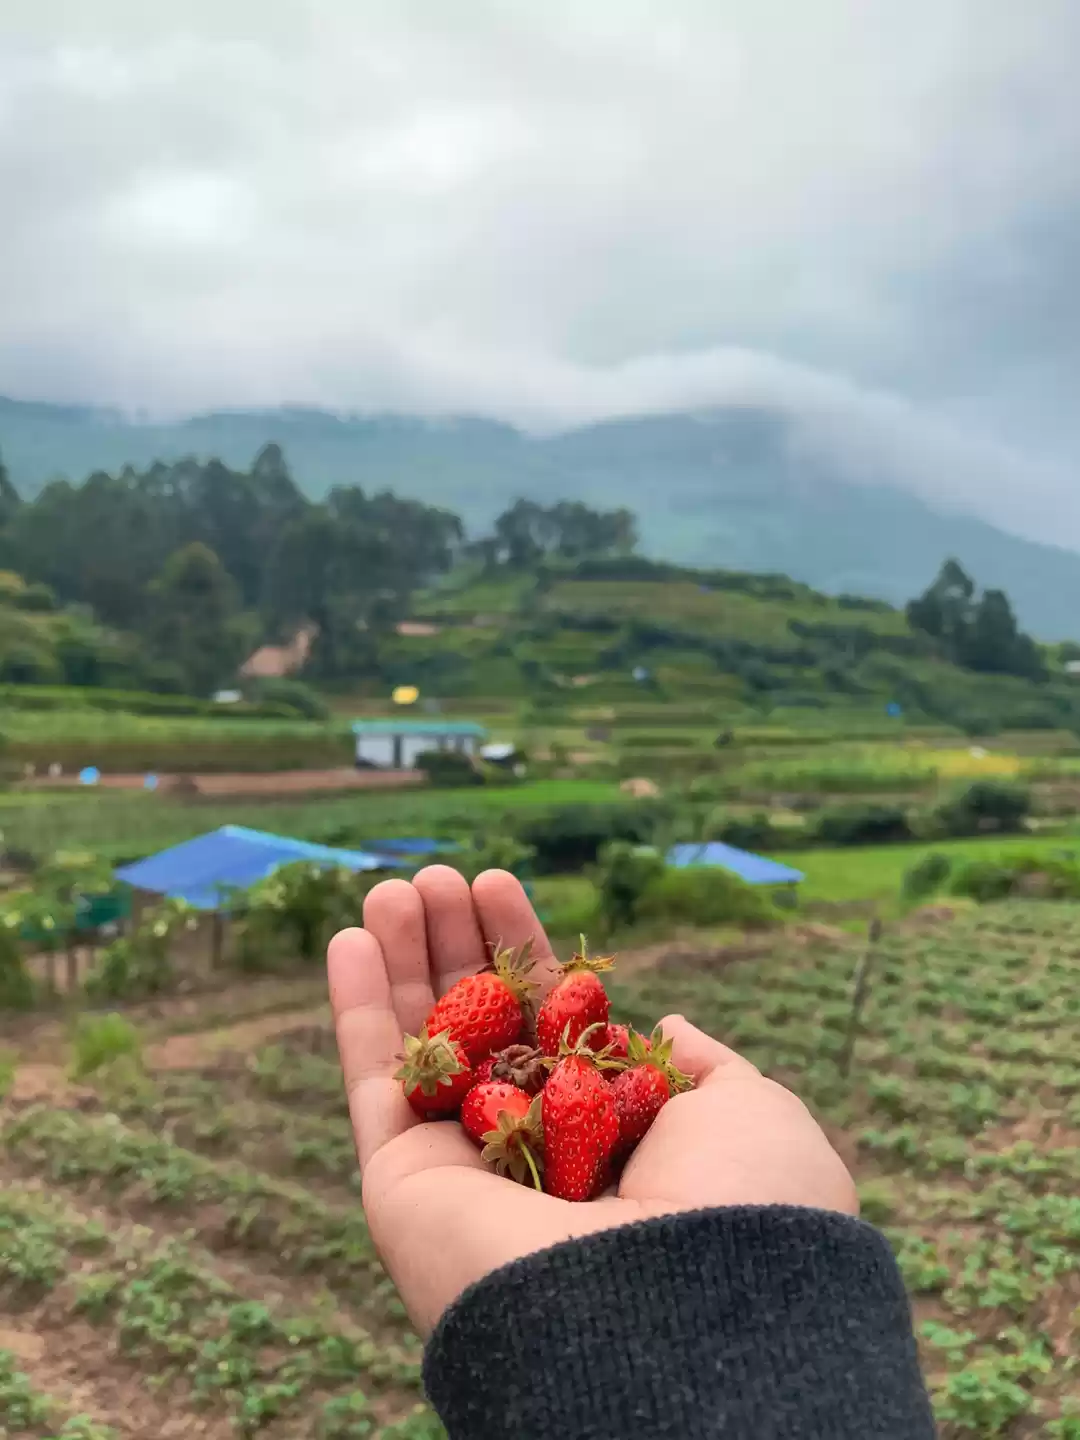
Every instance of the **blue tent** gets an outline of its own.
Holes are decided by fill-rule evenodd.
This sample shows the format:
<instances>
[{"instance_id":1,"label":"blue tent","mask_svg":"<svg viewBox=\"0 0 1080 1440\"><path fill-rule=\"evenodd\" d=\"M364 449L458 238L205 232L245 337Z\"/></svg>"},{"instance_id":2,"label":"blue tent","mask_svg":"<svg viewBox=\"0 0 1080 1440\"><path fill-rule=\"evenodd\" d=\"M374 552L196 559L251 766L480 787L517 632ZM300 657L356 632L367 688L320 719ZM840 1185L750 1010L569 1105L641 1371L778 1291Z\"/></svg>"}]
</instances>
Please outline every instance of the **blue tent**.
<instances>
[{"instance_id":1,"label":"blue tent","mask_svg":"<svg viewBox=\"0 0 1080 1440\"><path fill-rule=\"evenodd\" d=\"M685 868L693 866L715 866L735 874L747 883L754 885L798 884L805 878L802 872L767 858L718 842L677 844L665 856L666 865L676 868Z\"/></svg>"},{"instance_id":2,"label":"blue tent","mask_svg":"<svg viewBox=\"0 0 1080 1440\"><path fill-rule=\"evenodd\" d=\"M227 903L229 890L249 888L283 866L300 860L342 866L356 872L398 867L403 863L397 859L365 852L338 849L237 826L225 826L217 830L116 870L116 878L138 889L183 900L201 910L215 910Z\"/></svg>"},{"instance_id":3,"label":"blue tent","mask_svg":"<svg viewBox=\"0 0 1080 1440\"><path fill-rule=\"evenodd\" d=\"M417 837L409 838L382 839L370 842L372 849L380 855L397 856L425 856L454 851L459 848L455 843Z\"/></svg>"}]
</instances>

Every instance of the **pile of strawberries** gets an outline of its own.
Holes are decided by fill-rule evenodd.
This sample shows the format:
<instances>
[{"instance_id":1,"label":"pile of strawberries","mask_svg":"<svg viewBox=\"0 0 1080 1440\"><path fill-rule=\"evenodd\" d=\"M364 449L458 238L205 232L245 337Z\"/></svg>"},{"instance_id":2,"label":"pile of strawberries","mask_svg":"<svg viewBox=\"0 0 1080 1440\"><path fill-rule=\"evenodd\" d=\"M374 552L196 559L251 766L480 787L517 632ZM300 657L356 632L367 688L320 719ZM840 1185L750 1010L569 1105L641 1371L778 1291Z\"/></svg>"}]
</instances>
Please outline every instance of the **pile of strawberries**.
<instances>
[{"instance_id":1,"label":"pile of strawberries","mask_svg":"<svg viewBox=\"0 0 1080 1440\"><path fill-rule=\"evenodd\" d=\"M407 1036L399 1077L410 1105L426 1120L456 1118L498 1173L566 1200L590 1201L614 1180L669 1098L692 1083L671 1061L671 1045L657 1028L649 1039L609 1019L609 999L599 975L613 966L612 957L589 957L583 936L580 947L538 1009L533 998L531 941L517 950L496 949L490 967L455 983L433 1008L419 1036Z\"/></svg>"}]
</instances>

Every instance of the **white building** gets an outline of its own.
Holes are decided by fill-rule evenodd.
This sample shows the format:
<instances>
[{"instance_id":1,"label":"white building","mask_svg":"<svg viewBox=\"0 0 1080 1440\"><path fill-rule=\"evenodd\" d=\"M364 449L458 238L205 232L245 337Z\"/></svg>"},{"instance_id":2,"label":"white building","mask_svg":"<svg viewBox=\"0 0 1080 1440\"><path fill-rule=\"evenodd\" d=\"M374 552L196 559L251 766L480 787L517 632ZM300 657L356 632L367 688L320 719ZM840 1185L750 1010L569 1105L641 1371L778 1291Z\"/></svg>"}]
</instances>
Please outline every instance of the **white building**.
<instances>
[{"instance_id":1,"label":"white building","mask_svg":"<svg viewBox=\"0 0 1080 1440\"><path fill-rule=\"evenodd\" d=\"M352 723L357 766L385 769L413 769L418 755L431 750L455 751L474 757L488 732L476 722L447 720L434 716L425 720L363 720Z\"/></svg>"}]
</instances>

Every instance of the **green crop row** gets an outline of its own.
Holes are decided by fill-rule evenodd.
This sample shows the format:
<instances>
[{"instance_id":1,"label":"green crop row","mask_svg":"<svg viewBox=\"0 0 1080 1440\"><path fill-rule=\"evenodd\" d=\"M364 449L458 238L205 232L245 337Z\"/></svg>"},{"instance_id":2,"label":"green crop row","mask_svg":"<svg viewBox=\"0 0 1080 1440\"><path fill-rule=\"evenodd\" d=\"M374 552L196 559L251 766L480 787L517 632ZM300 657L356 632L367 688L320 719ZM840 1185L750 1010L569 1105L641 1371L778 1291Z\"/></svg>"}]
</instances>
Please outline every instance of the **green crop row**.
<instances>
[{"instance_id":1,"label":"green crop row","mask_svg":"<svg viewBox=\"0 0 1080 1440\"><path fill-rule=\"evenodd\" d=\"M273 1255L275 1265L286 1274L318 1274L334 1292L364 1315L397 1321L404 1315L393 1287L380 1266L361 1213L356 1208L336 1209L306 1190L232 1163L217 1163L164 1139L123 1125L114 1117L100 1118L38 1106L23 1111L0 1129L0 1141L10 1161L25 1173L43 1176L53 1183L81 1189L91 1184L110 1197L123 1199L130 1214L169 1211L189 1217L197 1214L203 1241L214 1250Z\"/></svg>"},{"instance_id":2,"label":"green crop row","mask_svg":"<svg viewBox=\"0 0 1080 1440\"><path fill-rule=\"evenodd\" d=\"M0 1287L26 1286L27 1251L47 1251L34 1279L39 1289L54 1291L69 1314L109 1329L118 1355L159 1384L181 1385L193 1407L225 1411L239 1435L251 1436L280 1416L302 1411L311 1415L309 1434L321 1440L345 1440L366 1435L371 1440L436 1440L442 1430L417 1398L420 1382L416 1345L380 1346L363 1332L340 1328L321 1315L290 1315L244 1297L180 1242L157 1245L121 1237L103 1247L98 1228L57 1214L36 1195L11 1189L0 1193L0 1224L6 1224L9 1243L0 1248ZM389 1397L403 1419L380 1428L377 1417ZM79 1249L95 1253L93 1264L74 1264ZM28 1391L24 1382L12 1378L13 1400ZM106 1440L102 1432L88 1431L83 1440ZM60 1430L62 1436L84 1435L80 1430ZM371 1388L372 1396L357 1388L358 1381ZM377 1411L372 1399L384 1401Z\"/></svg>"}]
</instances>

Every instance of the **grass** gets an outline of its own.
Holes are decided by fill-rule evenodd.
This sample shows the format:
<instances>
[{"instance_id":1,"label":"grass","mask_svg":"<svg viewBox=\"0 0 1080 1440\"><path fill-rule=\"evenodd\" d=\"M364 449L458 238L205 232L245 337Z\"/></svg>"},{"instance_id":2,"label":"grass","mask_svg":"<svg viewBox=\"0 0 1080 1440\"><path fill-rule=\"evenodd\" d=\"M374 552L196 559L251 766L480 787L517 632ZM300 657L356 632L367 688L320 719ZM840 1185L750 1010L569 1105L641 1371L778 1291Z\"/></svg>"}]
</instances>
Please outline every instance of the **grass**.
<instances>
[{"instance_id":1,"label":"grass","mask_svg":"<svg viewBox=\"0 0 1080 1440\"><path fill-rule=\"evenodd\" d=\"M953 863L976 859L992 861L1021 850L1026 854L1050 856L1070 851L1080 854L1080 836L1031 837L1015 835L982 839L965 839L906 845L806 850L787 858L807 877L799 889L802 903L824 902L841 903L873 900L886 905L897 898L904 873L929 853L942 853Z\"/></svg>"}]
</instances>

